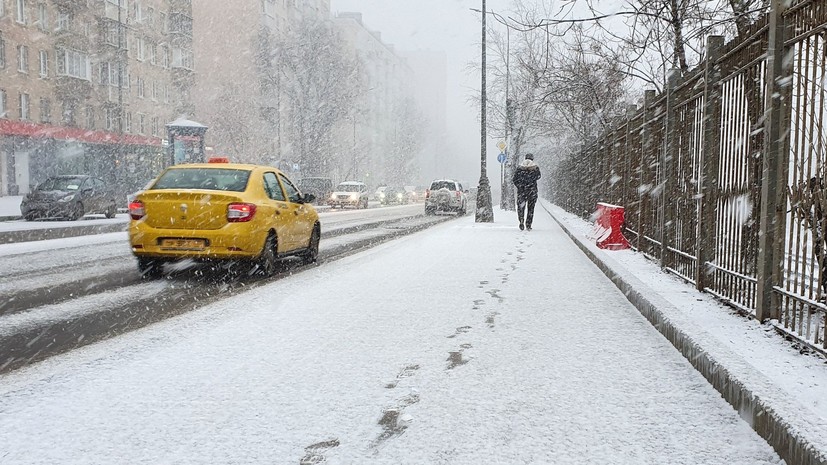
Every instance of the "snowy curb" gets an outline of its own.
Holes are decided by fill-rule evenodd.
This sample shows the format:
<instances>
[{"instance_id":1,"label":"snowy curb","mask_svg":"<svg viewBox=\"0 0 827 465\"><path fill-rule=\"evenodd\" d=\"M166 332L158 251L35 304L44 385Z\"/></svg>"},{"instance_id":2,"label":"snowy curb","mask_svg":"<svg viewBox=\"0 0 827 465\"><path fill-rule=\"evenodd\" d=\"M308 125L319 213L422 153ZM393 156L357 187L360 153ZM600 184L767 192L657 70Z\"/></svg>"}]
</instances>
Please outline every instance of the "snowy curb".
<instances>
[{"instance_id":1,"label":"snowy curb","mask_svg":"<svg viewBox=\"0 0 827 465\"><path fill-rule=\"evenodd\" d=\"M572 240L624 294L627 298L656 329L674 345L681 353L740 414L762 438L766 440L789 465L827 465L827 426L822 424L820 419L804 418L799 413L805 410L798 406L794 400L778 398L779 389L765 376L750 366L740 357L719 343L659 295L604 252L569 228L554 212L563 213L558 207L541 202L542 206Z\"/></svg>"}]
</instances>

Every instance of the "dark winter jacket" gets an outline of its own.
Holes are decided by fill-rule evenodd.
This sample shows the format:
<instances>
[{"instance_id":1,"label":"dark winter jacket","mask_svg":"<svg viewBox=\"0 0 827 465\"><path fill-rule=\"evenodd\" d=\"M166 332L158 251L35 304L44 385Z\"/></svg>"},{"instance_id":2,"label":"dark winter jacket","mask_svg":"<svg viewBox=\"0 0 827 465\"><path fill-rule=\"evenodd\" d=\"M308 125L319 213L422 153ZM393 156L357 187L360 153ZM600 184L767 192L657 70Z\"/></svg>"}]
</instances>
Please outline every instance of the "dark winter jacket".
<instances>
[{"instance_id":1,"label":"dark winter jacket","mask_svg":"<svg viewBox=\"0 0 827 465\"><path fill-rule=\"evenodd\" d=\"M516 169L513 176L512 181L516 188L520 192L536 195L538 190L537 183L541 176L539 166L535 164L533 160L529 160L527 159L520 163L520 164Z\"/></svg>"}]
</instances>

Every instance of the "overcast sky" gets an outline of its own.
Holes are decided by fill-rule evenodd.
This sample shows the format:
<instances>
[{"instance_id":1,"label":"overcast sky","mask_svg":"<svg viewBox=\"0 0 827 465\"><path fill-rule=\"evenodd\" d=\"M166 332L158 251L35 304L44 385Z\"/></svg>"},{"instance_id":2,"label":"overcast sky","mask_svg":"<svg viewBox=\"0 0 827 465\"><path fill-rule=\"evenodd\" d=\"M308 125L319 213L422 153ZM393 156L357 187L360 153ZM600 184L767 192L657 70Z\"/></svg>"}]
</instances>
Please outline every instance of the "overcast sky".
<instances>
[{"instance_id":1,"label":"overcast sky","mask_svg":"<svg viewBox=\"0 0 827 465\"><path fill-rule=\"evenodd\" d=\"M478 95L480 87L480 77L478 72L471 73L467 68L472 61L479 61L481 34L480 14L469 10L481 8L481 0L330 0L333 13L354 11L363 13L363 21L368 28L381 32L384 41L404 50L442 50L448 54L448 81L447 85L448 105L448 129L451 145L456 152L458 172L454 176L477 183L479 175L480 139L479 133L478 106L468 102L470 94ZM488 161L489 165L488 175L492 182L499 180L499 168L496 162L496 134L489 141ZM510 0L487 0L487 9L503 13L511 4Z\"/></svg>"}]
</instances>

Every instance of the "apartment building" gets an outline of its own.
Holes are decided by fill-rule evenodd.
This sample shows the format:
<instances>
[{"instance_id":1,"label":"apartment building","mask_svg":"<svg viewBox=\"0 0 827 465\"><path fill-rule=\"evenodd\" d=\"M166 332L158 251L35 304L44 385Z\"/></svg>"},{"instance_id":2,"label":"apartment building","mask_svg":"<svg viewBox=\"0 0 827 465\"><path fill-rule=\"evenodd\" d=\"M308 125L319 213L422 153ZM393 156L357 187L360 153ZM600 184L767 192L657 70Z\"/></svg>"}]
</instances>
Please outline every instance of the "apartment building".
<instances>
[{"instance_id":1,"label":"apartment building","mask_svg":"<svg viewBox=\"0 0 827 465\"><path fill-rule=\"evenodd\" d=\"M183 114L192 114L193 106L190 99L193 80L192 19L190 0L0 0L0 195L27 193L30 186L53 174L91 172L117 179L121 185L140 182L150 175L163 151L164 125Z\"/></svg>"},{"instance_id":2,"label":"apartment building","mask_svg":"<svg viewBox=\"0 0 827 465\"><path fill-rule=\"evenodd\" d=\"M330 15L330 0L192 0L195 66L197 78L194 99L197 119L210 128L207 134L208 143L218 153L228 155L237 161L271 163L276 163L283 158L291 145L285 136L286 119L289 112L281 91L281 76L274 65L274 43L305 15L325 19Z\"/></svg>"},{"instance_id":3,"label":"apartment building","mask_svg":"<svg viewBox=\"0 0 827 465\"><path fill-rule=\"evenodd\" d=\"M343 147L351 146L358 165L354 171L357 178L372 184L380 184L392 182L399 171L399 167L387 162L387 156L393 149L393 134L400 129L396 125L399 118L398 107L406 98L412 96L412 83L413 73L405 59L401 58L392 45L383 42L381 33L367 27L362 20L362 14L357 12L342 12L335 17L335 24L350 53L360 60L364 74L366 92L360 98L360 105L353 120L342 128Z\"/></svg>"}]
</instances>

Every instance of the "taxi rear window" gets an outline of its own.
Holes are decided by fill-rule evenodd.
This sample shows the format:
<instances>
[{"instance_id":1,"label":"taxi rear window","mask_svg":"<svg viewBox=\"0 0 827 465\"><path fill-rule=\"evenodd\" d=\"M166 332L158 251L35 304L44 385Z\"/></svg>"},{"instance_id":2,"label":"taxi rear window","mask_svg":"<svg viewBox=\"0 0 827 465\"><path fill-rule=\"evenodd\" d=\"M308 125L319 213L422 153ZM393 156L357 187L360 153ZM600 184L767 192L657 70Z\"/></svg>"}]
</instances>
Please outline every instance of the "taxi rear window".
<instances>
[{"instance_id":1,"label":"taxi rear window","mask_svg":"<svg viewBox=\"0 0 827 465\"><path fill-rule=\"evenodd\" d=\"M168 189L200 189L243 192L246 188L250 174L250 170L206 168L183 168L177 169L173 168L165 172L154 184L151 189L155 190Z\"/></svg>"}]
</instances>

